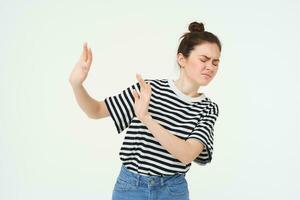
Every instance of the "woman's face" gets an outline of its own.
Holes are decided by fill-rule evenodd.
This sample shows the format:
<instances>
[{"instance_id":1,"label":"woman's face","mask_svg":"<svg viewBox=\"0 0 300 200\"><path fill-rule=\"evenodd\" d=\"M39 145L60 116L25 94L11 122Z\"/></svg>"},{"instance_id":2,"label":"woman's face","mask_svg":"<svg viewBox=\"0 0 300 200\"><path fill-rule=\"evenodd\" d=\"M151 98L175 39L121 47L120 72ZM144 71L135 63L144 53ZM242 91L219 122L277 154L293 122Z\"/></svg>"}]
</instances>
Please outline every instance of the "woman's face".
<instances>
[{"instance_id":1,"label":"woman's face","mask_svg":"<svg viewBox=\"0 0 300 200\"><path fill-rule=\"evenodd\" d=\"M190 55L186 60L180 52L178 55L178 61L181 66L182 66L186 76L192 81L199 85L203 86L208 84L214 77L216 74L218 70L219 61L220 56L220 52L218 46L216 45L218 44L206 42L196 46L195 47L191 52Z\"/></svg>"}]
</instances>

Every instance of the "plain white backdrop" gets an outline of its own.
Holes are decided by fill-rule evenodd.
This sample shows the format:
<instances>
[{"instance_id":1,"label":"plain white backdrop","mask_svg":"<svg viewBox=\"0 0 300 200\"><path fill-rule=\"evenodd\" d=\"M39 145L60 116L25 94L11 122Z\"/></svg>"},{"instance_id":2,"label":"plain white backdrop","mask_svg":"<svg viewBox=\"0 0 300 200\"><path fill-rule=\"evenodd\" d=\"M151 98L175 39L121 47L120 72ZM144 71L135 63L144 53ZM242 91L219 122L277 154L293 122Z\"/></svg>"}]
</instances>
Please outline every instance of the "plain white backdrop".
<instances>
[{"instance_id":1,"label":"plain white backdrop","mask_svg":"<svg viewBox=\"0 0 300 200\"><path fill-rule=\"evenodd\" d=\"M68 77L81 52L83 42L87 41L92 49L94 57L92 66L84 86L92 97L99 100L118 93L136 81L134 73L140 73L143 78L177 78L179 71L175 61L180 36L188 30L188 24L194 21L203 22L207 31L215 33L220 39L223 45L219 70L212 82L200 90L219 104L220 114L215 129L214 153L212 163L205 166L193 165L187 175L191 199L217 200L222 199L238 200L267 199L299 199L300 179L299 142L300 87L299 80L300 67L298 62L300 38L299 15L300 1L262 1L254 0L250 2L232 1L110 1L94 1L76 2L68 0L29 1L0 1L0 59L0 200L37 200L64 199L83 200L110 199L113 187L121 165L118 154L125 132L117 134L111 117L99 120L90 119L80 110L68 81Z\"/></svg>"}]
</instances>

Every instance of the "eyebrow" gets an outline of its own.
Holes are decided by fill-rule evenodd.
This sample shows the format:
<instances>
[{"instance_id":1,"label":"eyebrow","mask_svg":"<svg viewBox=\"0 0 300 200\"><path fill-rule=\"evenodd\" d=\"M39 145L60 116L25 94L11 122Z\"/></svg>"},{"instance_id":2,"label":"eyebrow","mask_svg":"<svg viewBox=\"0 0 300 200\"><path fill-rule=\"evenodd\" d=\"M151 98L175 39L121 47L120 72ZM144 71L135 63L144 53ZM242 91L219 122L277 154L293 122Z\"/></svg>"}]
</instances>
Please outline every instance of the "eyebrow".
<instances>
[{"instance_id":1,"label":"eyebrow","mask_svg":"<svg viewBox=\"0 0 300 200\"><path fill-rule=\"evenodd\" d=\"M208 59L209 59L211 58L205 55L200 55L198 56L203 56L207 58ZM216 61L221 61L218 59L213 59Z\"/></svg>"}]
</instances>

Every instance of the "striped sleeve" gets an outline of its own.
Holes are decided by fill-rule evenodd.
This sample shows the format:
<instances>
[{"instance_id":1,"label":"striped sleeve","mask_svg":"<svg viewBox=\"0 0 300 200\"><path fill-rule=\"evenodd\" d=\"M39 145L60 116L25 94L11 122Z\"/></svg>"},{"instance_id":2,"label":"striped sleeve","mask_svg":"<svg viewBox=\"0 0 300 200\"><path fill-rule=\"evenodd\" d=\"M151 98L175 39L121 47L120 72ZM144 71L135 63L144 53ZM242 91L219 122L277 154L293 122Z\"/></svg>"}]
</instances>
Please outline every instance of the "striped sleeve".
<instances>
[{"instance_id":1,"label":"striped sleeve","mask_svg":"<svg viewBox=\"0 0 300 200\"><path fill-rule=\"evenodd\" d=\"M214 130L214 126L216 122L219 112L218 105L215 103L213 103L208 106L208 112L202 117L200 119L196 126L188 138L194 138L199 140L204 146L204 148L202 152L198 155L194 161L196 163L200 165L204 165L210 162L211 162L212 158L213 150Z\"/></svg>"},{"instance_id":2,"label":"striped sleeve","mask_svg":"<svg viewBox=\"0 0 300 200\"><path fill-rule=\"evenodd\" d=\"M133 104L134 106L134 98L131 92L132 88L133 89L139 92L140 91L140 87L139 82L136 82L119 93L115 95L106 97L104 101L109 111L111 118L113 121L118 133L120 133L129 126L134 116L135 116L134 111Z\"/></svg>"}]
</instances>

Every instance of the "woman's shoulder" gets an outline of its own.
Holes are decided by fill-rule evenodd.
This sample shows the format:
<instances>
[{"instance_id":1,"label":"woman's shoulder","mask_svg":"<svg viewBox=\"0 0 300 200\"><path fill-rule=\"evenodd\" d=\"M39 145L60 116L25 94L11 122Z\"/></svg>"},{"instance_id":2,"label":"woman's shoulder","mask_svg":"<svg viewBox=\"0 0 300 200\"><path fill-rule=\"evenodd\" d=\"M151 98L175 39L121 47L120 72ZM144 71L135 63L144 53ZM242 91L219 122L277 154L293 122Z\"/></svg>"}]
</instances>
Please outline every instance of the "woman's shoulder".
<instances>
[{"instance_id":1,"label":"woman's shoulder","mask_svg":"<svg viewBox=\"0 0 300 200\"><path fill-rule=\"evenodd\" d=\"M147 81L154 82L167 82L168 80L168 78L146 78L143 80Z\"/></svg>"},{"instance_id":2,"label":"woman's shoulder","mask_svg":"<svg viewBox=\"0 0 300 200\"><path fill-rule=\"evenodd\" d=\"M145 80L144 78L145 82L150 82L148 83L153 84L159 86L166 86L168 83L168 78L145 78Z\"/></svg>"},{"instance_id":3,"label":"woman's shoulder","mask_svg":"<svg viewBox=\"0 0 300 200\"><path fill-rule=\"evenodd\" d=\"M209 113L213 113L217 115L219 114L219 107L218 103L214 100L213 100L209 97L206 96L205 100L206 102L207 107L206 107Z\"/></svg>"}]
</instances>

